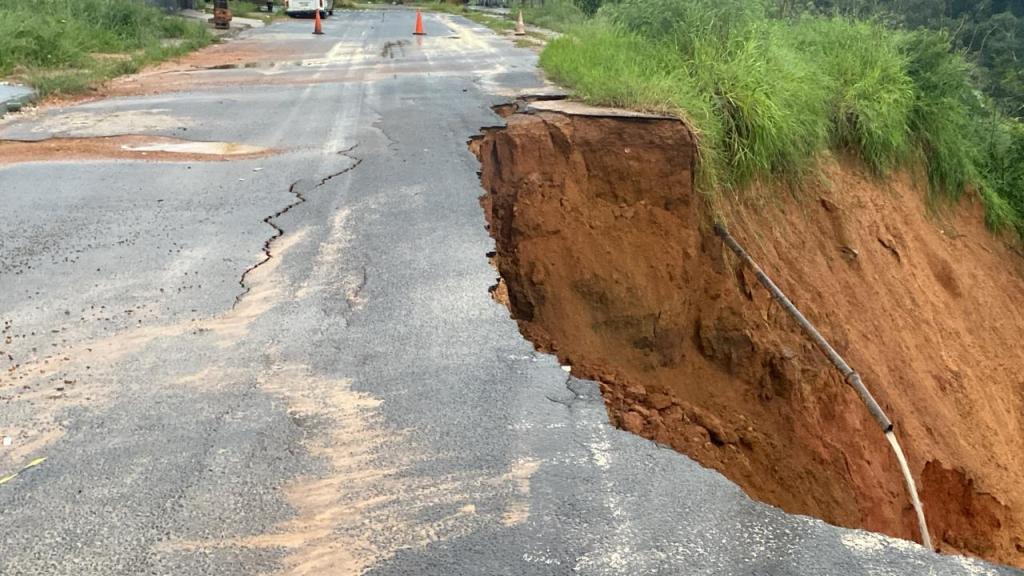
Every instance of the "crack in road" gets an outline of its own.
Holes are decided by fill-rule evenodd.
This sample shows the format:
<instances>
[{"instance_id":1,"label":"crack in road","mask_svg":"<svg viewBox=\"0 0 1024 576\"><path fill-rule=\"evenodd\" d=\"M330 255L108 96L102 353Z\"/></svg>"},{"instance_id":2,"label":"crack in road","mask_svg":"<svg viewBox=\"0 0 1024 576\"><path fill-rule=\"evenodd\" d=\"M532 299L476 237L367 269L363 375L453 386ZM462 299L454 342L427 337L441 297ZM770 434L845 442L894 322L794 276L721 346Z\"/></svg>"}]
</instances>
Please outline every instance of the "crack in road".
<instances>
[{"instance_id":1,"label":"crack in road","mask_svg":"<svg viewBox=\"0 0 1024 576\"><path fill-rule=\"evenodd\" d=\"M590 398L585 394L581 394L578 390L574 389L572 385L575 379L572 374L568 374L563 385L566 390L572 394L572 398L562 398L552 397L552 394L545 394L545 398L552 402L566 406L568 409L572 409L575 403L582 400L587 400Z\"/></svg>"},{"instance_id":2,"label":"crack in road","mask_svg":"<svg viewBox=\"0 0 1024 576\"><path fill-rule=\"evenodd\" d=\"M239 280L239 284L242 288L242 292L236 296L232 307L233 311L252 289L247 283L248 276L273 258L272 245L285 234L285 230L276 224L275 220L287 213L297 206L307 201L306 194L314 191L334 178L345 174L357 168L362 162L362 158L354 157L350 153L358 147L358 143L336 153L354 161L351 165L339 171L329 174L321 179L313 186L304 192L299 189L303 179L297 180L290 185L288 191L295 196L296 200L275 213L263 219L265 223L273 228L274 234L264 242L263 249L264 257L244 271Z\"/></svg>"}]
</instances>

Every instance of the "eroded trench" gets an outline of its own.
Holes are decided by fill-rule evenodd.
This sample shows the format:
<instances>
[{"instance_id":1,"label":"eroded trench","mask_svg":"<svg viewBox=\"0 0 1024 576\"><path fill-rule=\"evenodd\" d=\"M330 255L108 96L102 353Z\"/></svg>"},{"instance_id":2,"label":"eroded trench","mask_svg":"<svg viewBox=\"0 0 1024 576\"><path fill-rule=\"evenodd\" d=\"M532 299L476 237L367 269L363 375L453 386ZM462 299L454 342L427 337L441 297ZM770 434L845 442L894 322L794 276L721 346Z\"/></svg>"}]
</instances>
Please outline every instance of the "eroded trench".
<instances>
[{"instance_id":1,"label":"eroded trench","mask_svg":"<svg viewBox=\"0 0 1024 576\"><path fill-rule=\"evenodd\" d=\"M854 393L711 231L706 203L694 189L695 135L681 120L656 117L617 117L591 111L530 108L522 102L494 108L508 125L486 129L469 144L481 163L482 203L496 250L491 258L501 277L492 294L507 305L523 334L540 350L554 354L578 376L599 382L611 421L617 426L670 447L724 474L756 499L841 526L863 528L920 542L917 527L896 463L882 435ZM867 370L908 449L934 542L944 552L961 552L1024 567L1024 544L1013 485L1015 480L976 465L947 446L969 436L974 422L954 410L946 421L935 421L934 415L903 410L895 395L905 392L886 387L877 373ZM784 290L794 277L810 288L797 291L797 302L842 349L855 349L859 343L842 325L844 321L871 322L855 304L834 311L815 304L813 296L834 286L828 283L814 287L819 275L800 268L801 255L769 252L768 269L780 272ZM853 264L866 267L877 250L880 263L906 267L908 259L902 237L887 247L883 241ZM821 199L821 221L810 225L809 240L846 232L826 215L837 207L829 200ZM978 457L1005 459L998 466L1021 468L1020 458L1002 452Z\"/></svg>"}]
</instances>

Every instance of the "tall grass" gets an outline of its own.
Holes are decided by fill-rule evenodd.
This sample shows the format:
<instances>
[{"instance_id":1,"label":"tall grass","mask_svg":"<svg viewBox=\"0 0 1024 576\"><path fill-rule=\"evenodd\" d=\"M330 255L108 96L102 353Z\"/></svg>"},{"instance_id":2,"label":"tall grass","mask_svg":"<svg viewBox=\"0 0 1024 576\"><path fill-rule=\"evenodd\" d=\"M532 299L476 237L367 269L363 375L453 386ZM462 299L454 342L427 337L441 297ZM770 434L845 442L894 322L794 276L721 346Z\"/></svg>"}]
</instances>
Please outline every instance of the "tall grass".
<instances>
[{"instance_id":1,"label":"tall grass","mask_svg":"<svg viewBox=\"0 0 1024 576\"><path fill-rule=\"evenodd\" d=\"M536 6L522 6L524 21L549 30L564 31L583 22L586 16L576 3L571 0L546 0L543 4Z\"/></svg>"},{"instance_id":2,"label":"tall grass","mask_svg":"<svg viewBox=\"0 0 1024 576\"><path fill-rule=\"evenodd\" d=\"M977 169L980 163L975 115L981 112L980 101L967 80L968 66L961 57L950 53L947 42L938 34L920 32L904 37L905 50L910 56L908 72L915 84L915 102L908 119L908 124L918 143L926 164L933 190L943 190L957 197L967 186L979 184L982 178Z\"/></svg>"},{"instance_id":3,"label":"tall grass","mask_svg":"<svg viewBox=\"0 0 1024 576\"><path fill-rule=\"evenodd\" d=\"M791 25L777 22L776 27L817 71L816 79L827 91L830 142L833 148L855 151L876 173L883 174L905 160L910 150L910 130L906 121L914 103L914 84L907 71L909 58L901 49L900 37L889 33L877 24L837 18L827 19L806 17Z\"/></svg>"},{"instance_id":4,"label":"tall grass","mask_svg":"<svg viewBox=\"0 0 1024 576\"><path fill-rule=\"evenodd\" d=\"M683 116L705 136L705 141L718 141L722 128L719 118L713 113L713 97L699 92L688 74L681 55L656 42L652 42L635 33L600 22L590 22L573 29L572 33L549 42L540 57L541 65L556 82L573 87L577 95L590 102L654 112L675 113ZM700 150L705 168L699 175L704 181L704 189L716 189L721 158L716 146L702 146Z\"/></svg>"},{"instance_id":5,"label":"tall grass","mask_svg":"<svg viewBox=\"0 0 1024 576\"><path fill-rule=\"evenodd\" d=\"M41 91L75 91L103 78L137 68L147 62L178 54L209 43L212 39L201 23L168 16L138 0L1 0L0 5L0 77L15 74L34 82ZM105 54L128 54L129 59L115 60L96 56Z\"/></svg>"},{"instance_id":6,"label":"tall grass","mask_svg":"<svg viewBox=\"0 0 1024 576\"><path fill-rule=\"evenodd\" d=\"M926 168L933 197L957 197L966 189L976 189L985 203L988 223L996 228L1011 226L1024 233L1024 167L1024 133L996 115L971 86L969 69L963 58L950 51L948 39L935 33L896 31L878 23L841 18L807 17L794 20L770 19L764 4L753 0L627 0L603 6L595 19L548 43L540 62L555 80L575 89L584 99L596 103L675 113L687 118L700 134L700 186L708 193L739 189L758 179L800 181L821 154L830 148L858 155L878 176L918 161Z\"/></svg>"}]
</instances>

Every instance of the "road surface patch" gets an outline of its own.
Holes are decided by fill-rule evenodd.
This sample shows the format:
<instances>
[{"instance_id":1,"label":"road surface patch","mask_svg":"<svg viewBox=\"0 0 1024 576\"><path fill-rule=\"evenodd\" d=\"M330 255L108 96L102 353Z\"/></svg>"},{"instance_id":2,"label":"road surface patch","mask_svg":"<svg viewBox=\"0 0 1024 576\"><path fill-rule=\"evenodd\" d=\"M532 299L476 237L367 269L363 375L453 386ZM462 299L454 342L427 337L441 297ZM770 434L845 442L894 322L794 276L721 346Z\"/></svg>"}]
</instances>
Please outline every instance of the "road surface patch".
<instances>
[{"instance_id":1,"label":"road surface patch","mask_svg":"<svg viewBox=\"0 0 1024 576\"><path fill-rule=\"evenodd\" d=\"M29 162L61 162L73 160L115 160L178 161L217 161L257 159L278 153L278 151L267 148L237 143L223 142L201 142L165 137L133 135L85 138L52 138L38 141L0 140L0 166Z\"/></svg>"}]
</instances>

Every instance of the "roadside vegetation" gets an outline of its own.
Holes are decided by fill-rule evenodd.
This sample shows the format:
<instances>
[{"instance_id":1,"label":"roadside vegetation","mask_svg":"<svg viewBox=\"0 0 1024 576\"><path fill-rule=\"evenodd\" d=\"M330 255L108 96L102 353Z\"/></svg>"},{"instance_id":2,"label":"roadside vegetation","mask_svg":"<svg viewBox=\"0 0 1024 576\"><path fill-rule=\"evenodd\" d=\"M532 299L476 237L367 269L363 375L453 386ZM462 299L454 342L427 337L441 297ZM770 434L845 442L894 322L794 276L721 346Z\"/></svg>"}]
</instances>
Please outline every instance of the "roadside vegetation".
<instances>
[{"instance_id":1,"label":"roadside vegetation","mask_svg":"<svg viewBox=\"0 0 1024 576\"><path fill-rule=\"evenodd\" d=\"M214 39L203 24L168 15L137 0L1 0L0 5L0 78L25 82L37 90L41 96L82 92L112 77L135 72L144 65L180 55L208 44Z\"/></svg>"},{"instance_id":2,"label":"roadside vegetation","mask_svg":"<svg viewBox=\"0 0 1024 576\"><path fill-rule=\"evenodd\" d=\"M588 15L581 6L596 6L593 2L577 4L571 0L546 0L545 2L534 5L526 4L519 6L513 4L511 12L517 12L520 8L523 13L524 22L532 25L551 30L563 32L576 25L583 23Z\"/></svg>"},{"instance_id":3,"label":"roadside vegetation","mask_svg":"<svg viewBox=\"0 0 1024 576\"><path fill-rule=\"evenodd\" d=\"M874 19L888 26L913 30L921 28L946 32L953 47L964 55L975 65L971 72L977 86L984 90L1007 114L1018 118L1024 115L1024 67L1020 66L1019 57L1024 51L1024 2L1018 0L814 0L775 0L770 7L775 15L788 18L807 13L819 15L839 14L858 19Z\"/></svg>"},{"instance_id":4,"label":"roadside vegetation","mask_svg":"<svg viewBox=\"0 0 1024 576\"><path fill-rule=\"evenodd\" d=\"M938 30L897 28L891 22L810 11L780 12L776 3L747 0L625 0L596 9L595 16L570 28L569 33L550 42L541 57L541 65L557 81L592 103L671 113L686 117L699 133L701 158L700 185L710 195L739 190L756 181L800 182L827 149L857 156L880 177L897 168L924 166L933 198L956 198L968 190L976 190L985 203L988 224L995 229L1014 229L1024 236L1024 132L995 99L978 89L978 73L962 52L952 49L950 35Z\"/></svg>"}]
</instances>

